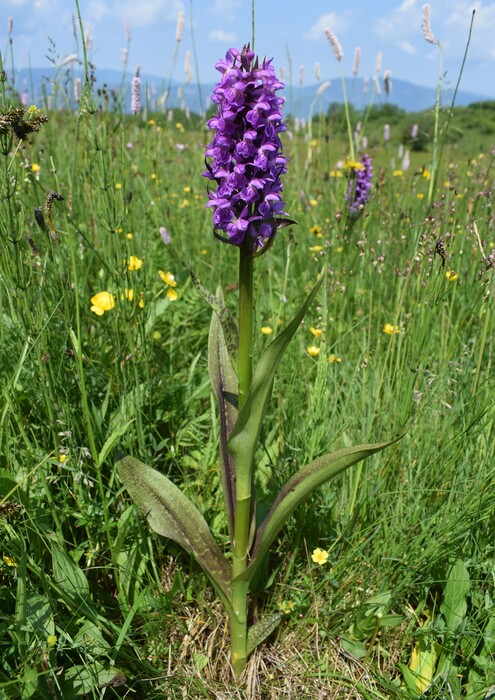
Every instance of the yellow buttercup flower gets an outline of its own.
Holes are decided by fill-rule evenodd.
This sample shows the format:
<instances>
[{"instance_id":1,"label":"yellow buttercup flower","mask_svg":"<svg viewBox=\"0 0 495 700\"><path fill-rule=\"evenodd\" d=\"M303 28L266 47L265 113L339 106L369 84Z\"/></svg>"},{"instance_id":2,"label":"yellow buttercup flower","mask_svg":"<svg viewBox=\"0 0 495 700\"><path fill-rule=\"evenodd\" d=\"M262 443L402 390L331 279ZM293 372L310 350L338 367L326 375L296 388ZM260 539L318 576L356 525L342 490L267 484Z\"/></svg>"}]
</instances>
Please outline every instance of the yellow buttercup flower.
<instances>
[{"instance_id":1,"label":"yellow buttercup flower","mask_svg":"<svg viewBox=\"0 0 495 700\"><path fill-rule=\"evenodd\" d=\"M341 363L342 361L341 357L336 356L334 353L331 353L328 358L330 363Z\"/></svg>"},{"instance_id":2,"label":"yellow buttercup flower","mask_svg":"<svg viewBox=\"0 0 495 700\"><path fill-rule=\"evenodd\" d=\"M58 639L56 635L49 635L47 638L47 643L49 647L54 647L56 644Z\"/></svg>"},{"instance_id":3,"label":"yellow buttercup flower","mask_svg":"<svg viewBox=\"0 0 495 700\"><path fill-rule=\"evenodd\" d=\"M320 548L315 548L311 556L312 561L317 564L321 566L327 563L329 556L329 552Z\"/></svg>"},{"instance_id":4,"label":"yellow buttercup flower","mask_svg":"<svg viewBox=\"0 0 495 700\"><path fill-rule=\"evenodd\" d=\"M314 234L319 237L321 237L322 233L322 227L316 224L309 229L310 233Z\"/></svg>"},{"instance_id":5,"label":"yellow buttercup flower","mask_svg":"<svg viewBox=\"0 0 495 700\"><path fill-rule=\"evenodd\" d=\"M316 252L314 253L320 252L323 250L323 246L319 245L314 245L316 246L312 246L309 248L310 252Z\"/></svg>"},{"instance_id":6,"label":"yellow buttercup flower","mask_svg":"<svg viewBox=\"0 0 495 700\"><path fill-rule=\"evenodd\" d=\"M399 169L397 169L392 172L393 177L402 177L404 173L403 174L403 170Z\"/></svg>"},{"instance_id":7,"label":"yellow buttercup flower","mask_svg":"<svg viewBox=\"0 0 495 700\"><path fill-rule=\"evenodd\" d=\"M32 172L36 173L40 171L41 170L41 166L40 165L36 163L32 163L31 166L31 168Z\"/></svg>"},{"instance_id":8,"label":"yellow buttercup flower","mask_svg":"<svg viewBox=\"0 0 495 700\"><path fill-rule=\"evenodd\" d=\"M143 260L132 254L129 258L128 264L127 266L129 271L135 271L141 269L141 268L143 264Z\"/></svg>"},{"instance_id":9,"label":"yellow buttercup flower","mask_svg":"<svg viewBox=\"0 0 495 700\"><path fill-rule=\"evenodd\" d=\"M266 335L270 335L273 331L273 329L269 326L264 326L260 328L262 334Z\"/></svg>"},{"instance_id":10,"label":"yellow buttercup flower","mask_svg":"<svg viewBox=\"0 0 495 700\"><path fill-rule=\"evenodd\" d=\"M307 347L307 350L308 354L312 357L317 357L320 353L320 348L314 345L312 346Z\"/></svg>"},{"instance_id":11,"label":"yellow buttercup flower","mask_svg":"<svg viewBox=\"0 0 495 700\"><path fill-rule=\"evenodd\" d=\"M321 337L321 336L323 332L322 330L314 327L310 327L310 331L314 336L318 338Z\"/></svg>"},{"instance_id":12,"label":"yellow buttercup flower","mask_svg":"<svg viewBox=\"0 0 495 700\"><path fill-rule=\"evenodd\" d=\"M446 278L451 282L453 282L457 280L459 276L455 271L451 270L447 270L445 274Z\"/></svg>"},{"instance_id":13,"label":"yellow buttercup flower","mask_svg":"<svg viewBox=\"0 0 495 700\"><path fill-rule=\"evenodd\" d=\"M360 162L357 162L350 159L346 159L345 164L345 166L351 170L364 170L365 168L364 164Z\"/></svg>"},{"instance_id":14,"label":"yellow buttercup flower","mask_svg":"<svg viewBox=\"0 0 495 700\"><path fill-rule=\"evenodd\" d=\"M383 328L383 332L389 335L392 335L400 333L400 331L399 326L388 323L386 323Z\"/></svg>"},{"instance_id":15,"label":"yellow buttercup flower","mask_svg":"<svg viewBox=\"0 0 495 700\"><path fill-rule=\"evenodd\" d=\"M171 272L164 272L163 270L159 270L158 273L163 282L170 288L167 291L167 299L171 302L177 300L178 295L174 288L176 287L176 282L174 276Z\"/></svg>"},{"instance_id":16,"label":"yellow buttercup flower","mask_svg":"<svg viewBox=\"0 0 495 700\"><path fill-rule=\"evenodd\" d=\"M113 295L107 291L103 291L98 293L91 298L91 311L99 316L103 315L105 311L108 311L114 308L115 304L115 300Z\"/></svg>"},{"instance_id":17,"label":"yellow buttercup flower","mask_svg":"<svg viewBox=\"0 0 495 700\"><path fill-rule=\"evenodd\" d=\"M3 555L3 560L6 565L11 568L16 568L19 566L15 559L7 555Z\"/></svg>"},{"instance_id":18,"label":"yellow buttercup flower","mask_svg":"<svg viewBox=\"0 0 495 700\"><path fill-rule=\"evenodd\" d=\"M159 275L164 283L171 287L175 287L176 286L176 282L174 276L171 272L166 272L166 274L163 270L159 270Z\"/></svg>"}]
</instances>

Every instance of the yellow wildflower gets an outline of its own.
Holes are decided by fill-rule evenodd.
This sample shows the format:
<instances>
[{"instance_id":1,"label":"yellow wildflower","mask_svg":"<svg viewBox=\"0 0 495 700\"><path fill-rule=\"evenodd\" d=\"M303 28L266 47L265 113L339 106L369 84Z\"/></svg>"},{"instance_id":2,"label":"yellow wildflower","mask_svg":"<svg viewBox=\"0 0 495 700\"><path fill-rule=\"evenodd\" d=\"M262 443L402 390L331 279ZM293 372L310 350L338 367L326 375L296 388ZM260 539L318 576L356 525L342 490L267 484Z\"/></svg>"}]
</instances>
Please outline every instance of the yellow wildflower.
<instances>
[{"instance_id":1,"label":"yellow wildflower","mask_svg":"<svg viewBox=\"0 0 495 700\"><path fill-rule=\"evenodd\" d=\"M138 258L137 256L131 255L128 262L128 270L131 271L135 271L139 270L142 266L143 264L143 260Z\"/></svg>"},{"instance_id":2,"label":"yellow wildflower","mask_svg":"<svg viewBox=\"0 0 495 700\"><path fill-rule=\"evenodd\" d=\"M331 353L328 358L330 363L341 363L342 361L341 357L336 356L334 353Z\"/></svg>"},{"instance_id":3,"label":"yellow wildflower","mask_svg":"<svg viewBox=\"0 0 495 700\"><path fill-rule=\"evenodd\" d=\"M157 331L157 330L152 333L152 339L155 341L157 341L161 339L161 335L160 331Z\"/></svg>"},{"instance_id":4,"label":"yellow wildflower","mask_svg":"<svg viewBox=\"0 0 495 700\"><path fill-rule=\"evenodd\" d=\"M191 188L188 186L184 186L183 189L183 193L185 193L186 194L191 192Z\"/></svg>"},{"instance_id":5,"label":"yellow wildflower","mask_svg":"<svg viewBox=\"0 0 495 700\"><path fill-rule=\"evenodd\" d=\"M121 293L121 300L124 301L124 300L133 301L134 297L134 289L127 289L127 287L122 295Z\"/></svg>"},{"instance_id":6,"label":"yellow wildflower","mask_svg":"<svg viewBox=\"0 0 495 700\"><path fill-rule=\"evenodd\" d=\"M149 126L151 126L155 125L155 120L153 119L149 119L147 123L148 123Z\"/></svg>"},{"instance_id":7,"label":"yellow wildflower","mask_svg":"<svg viewBox=\"0 0 495 700\"><path fill-rule=\"evenodd\" d=\"M423 178L429 180L431 176L431 172L427 169L423 169L422 174Z\"/></svg>"},{"instance_id":8,"label":"yellow wildflower","mask_svg":"<svg viewBox=\"0 0 495 700\"><path fill-rule=\"evenodd\" d=\"M156 173L151 173L150 178L150 179L155 180L157 179L157 177Z\"/></svg>"},{"instance_id":9,"label":"yellow wildflower","mask_svg":"<svg viewBox=\"0 0 495 700\"><path fill-rule=\"evenodd\" d=\"M99 316L103 316L104 312L113 309L115 305L114 295L107 291L103 291L98 293L91 298L91 311L92 311Z\"/></svg>"},{"instance_id":10,"label":"yellow wildflower","mask_svg":"<svg viewBox=\"0 0 495 700\"><path fill-rule=\"evenodd\" d=\"M64 453L60 453L58 456L58 461L61 463L63 463L67 461L68 457L68 455Z\"/></svg>"},{"instance_id":11,"label":"yellow wildflower","mask_svg":"<svg viewBox=\"0 0 495 700\"><path fill-rule=\"evenodd\" d=\"M345 166L351 170L364 170L365 168L364 164L360 162L357 162L350 159L346 159L345 164Z\"/></svg>"},{"instance_id":12,"label":"yellow wildflower","mask_svg":"<svg viewBox=\"0 0 495 700\"><path fill-rule=\"evenodd\" d=\"M176 129L180 131L182 133L184 133L185 130L183 124L179 122L175 124L176 128Z\"/></svg>"},{"instance_id":13,"label":"yellow wildflower","mask_svg":"<svg viewBox=\"0 0 495 700\"><path fill-rule=\"evenodd\" d=\"M260 328L262 334L266 335L270 335L273 331L273 329L269 326L264 326Z\"/></svg>"},{"instance_id":14,"label":"yellow wildflower","mask_svg":"<svg viewBox=\"0 0 495 700\"><path fill-rule=\"evenodd\" d=\"M32 162L31 167L32 172L36 173L40 171L41 170L41 166L37 163L33 163Z\"/></svg>"},{"instance_id":15,"label":"yellow wildflower","mask_svg":"<svg viewBox=\"0 0 495 700\"><path fill-rule=\"evenodd\" d=\"M116 182L118 183L115 183L115 189L118 190L122 189L122 184L120 182Z\"/></svg>"},{"instance_id":16,"label":"yellow wildflower","mask_svg":"<svg viewBox=\"0 0 495 700\"><path fill-rule=\"evenodd\" d=\"M287 615L288 615L294 610L295 606L295 602L293 601L289 601L287 602L279 603L279 608L281 612Z\"/></svg>"},{"instance_id":17,"label":"yellow wildflower","mask_svg":"<svg viewBox=\"0 0 495 700\"><path fill-rule=\"evenodd\" d=\"M309 200L309 205L313 207L317 206L319 201L313 198Z\"/></svg>"},{"instance_id":18,"label":"yellow wildflower","mask_svg":"<svg viewBox=\"0 0 495 700\"><path fill-rule=\"evenodd\" d=\"M312 357L317 357L320 353L320 348L314 345L312 346L307 347L307 350L308 354Z\"/></svg>"},{"instance_id":19,"label":"yellow wildflower","mask_svg":"<svg viewBox=\"0 0 495 700\"><path fill-rule=\"evenodd\" d=\"M314 234L318 237L321 237L322 235L322 227L316 224L309 229L310 233Z\"/></svg>"},{"instance_id":20,"label":"yellow wildflower","mask_svg":"<svg viewBox=\"0 0 495 700\"><path fill-rule=\"evenodd\" d=\"M335 178L343 177L343 175L341 171L339 170L331 170L329 174L331 178L332 177L337 177Z\"/></svg>"},{"instance_id":21,"label":"yellow wildflower","mask_svg":"<svg viewBox=\"0 0 495 700\"><path fill-rule=\"evenodd\" d=\"M11 557L7 555L3 555L3 560L6 565L11 568L16 568L19 566L17 562Z\"/></svg>"},{"instance_id":22,"label":"yellow wildflower","mask_svg":"<svg viewBox=\"0 0 495 700\"><path fill-rule=\"evenodd\" d=\"M164 272L163 270L159 270L159 275L164 283L171 287L175 287L176 286L176 282L173 274L169 272Z\"/></svg>"},{"instance_id":23,"label":"yellow wildflower","mask_svg":"<svg viewBox=\"0 0 495 700\"><path fill-rule=\"evenodd\" d=\"M314 327L310 327L310 331L314 336L318 338L321 337L321 336L323 332L322 330Z\"/></svg>"},{"instance_id":24,"label":"yellow wildflower","mask_svg":"<svg viewBox=\"0 0 495 700\"><path fill-rule=\"evenodd\" d=\"M190 203L188 199L186 198L185 198L178 204L179 209L182 209L188 206L189 206Z\"/></svg>"},{"instance_id":25,"label":"yellow wildflower","mask_svg":"<svg viewBox=\"0 0 495 700\"><path fill-rule=\"evenodd\" d=\"M47 638L47 643L49 647L54 647L56 644L58 639L56 635L49 635Z\"/></svg>"},{"instance_id":26,"label":"yellow wildflower","mask_svg":"<svg viewBox=\"0 0 495 700\"><path fill-rule=\"evenodd\" d=\"M399 169L397 169L392 172L393 177L402 177L404 173L403 174L403 170Z\"/></svg>"},{"instance_id":27,"label":"yellow wildflower","mask_svg":"<svg viewBox=\"0 0 495 700\"><path fill-rule=\"evenodd\" d=\"M319 245L314 245L316 246L312 246L309 248L310 252L316 252L314 253L320 252L323 250L323 246Z\"/></svg>"},{"instance_id":28,"label":"yellow wildflower","mask_svg":"<svg viewBox=\"0 0 495 700\"><path fill-rule=\"evenodd\" d=\"M329 556L329 552L320 548L315 548L311 556L312 561L317 564L321 566L327 563Z\"/></svg>"},{"instance_id":29,"label":"yellow wildflower","mask_svg":"<svg viewBox=\"0 0 495 700\"><path fill-rule=\"evenodd\" d=\"M400 333L400 331L399 326L388 323L386 323L383 328L383 332L389 335L392 335Z\"/></svg>"},{"instance_id":30,"label":"yellow wildflower","mask_svg":"<svg viewBox=\"0 0 495 700\"><path fill-rule=\"evenodd\" d=\"M425 195L422 193L417 193L416 197L421 200L424 199Z\"/></svg>"},{"instance_id":31,"label":"yellow wildflower","mask_svg":"<svg viewBox=\"0 0 495 700\"><path fill-rule=\"evenodd\" d=\"M455 271L451 270L447 270L445 274L446 277L448 281L453 282L457 280L459 276Z\"/></svg>"}]
</instances>

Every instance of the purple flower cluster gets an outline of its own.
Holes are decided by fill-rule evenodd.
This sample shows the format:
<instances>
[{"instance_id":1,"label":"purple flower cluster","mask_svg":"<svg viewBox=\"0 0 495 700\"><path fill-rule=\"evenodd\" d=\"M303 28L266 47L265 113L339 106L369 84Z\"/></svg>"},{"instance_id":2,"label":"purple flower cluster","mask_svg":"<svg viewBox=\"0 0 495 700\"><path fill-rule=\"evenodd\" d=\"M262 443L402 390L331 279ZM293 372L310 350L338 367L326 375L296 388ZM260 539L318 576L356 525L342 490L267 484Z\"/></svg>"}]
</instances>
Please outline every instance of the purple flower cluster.
<instances>
[{"instance_id":1,"label":"purple flower cluster","mask_svg":"<svg viewBox=\"0 0 495 700\"><path fill-rule=\"evenodd\" d=\"M284 99L275 95L285 85L277 79L271 60L264 59L261 66L247 44L240 53L235 47L227 52L225 60L218 62L215 67L223 76L213 92L212 99L217 105L217 114L208 121L208 126L216 132L205 152L206 157L214 158L203 175L217 184L216 191L208 191L209 201L206 206L213 207L214 236L225 242L240 246L248 235L246 243L252 249L266 246L274 236L278 225L285 225L288 221L277 217L285 215L281 192L283 187L280 177L286 170L287 162L281 151L282 147L279 135L286 128L282 121L281 109ZM218 230L226 232L227 237L217 235Z\"/></svg>"},{"instance_id":2,"label":"purple flower cluster","mask_svg":"<svg viewBox=\"0 0 495 700\"><path fill-rule=\"evenodd\" d=\"M349 209L351 214L356 214L360 212L369 199L371 186L371 182L373 174L372 160L370 156L364 154L361 159L362 168L356 170L355 176L350 181L346 197L349 203Z\"/></svg>"}]
</instances>

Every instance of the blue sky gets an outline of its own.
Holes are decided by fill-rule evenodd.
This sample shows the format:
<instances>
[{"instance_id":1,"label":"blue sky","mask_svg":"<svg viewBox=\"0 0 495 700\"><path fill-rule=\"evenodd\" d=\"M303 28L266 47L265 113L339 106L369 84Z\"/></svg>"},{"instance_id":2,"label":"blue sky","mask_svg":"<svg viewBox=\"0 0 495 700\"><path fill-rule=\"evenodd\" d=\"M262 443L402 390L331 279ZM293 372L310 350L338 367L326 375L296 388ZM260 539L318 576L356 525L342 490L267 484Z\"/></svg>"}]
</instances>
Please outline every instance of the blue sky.
<instances>
[{"instance_id":1,"label":"blue sky","mask_svg":"<svg viewBox=\"0 0 495 700\"><path fill-rule=\"evenodd\" d=\"M389 69L393 78L401 78L421 85L434 86L438 77L439 49L424 40L421 29L423 0L264 0L256 0L256 53L273 57L277 70L283 67L285 80L289 82L290 66L294 86L300 83L301 66L304 66L304 84L315 84L315 64L319 63L321 80L334 79L339 75L338 66L323 32L328 27L338 36L344 52L343 64L346 75L352 75L355 47L362 47L361 76L373 76L378 51L382 53L381 75ZM215 63L231 45L240 47L251 38L251 0L79 0L84 23L92 34L91 60L100 68L122 69L122 49L126 44L124 26L126 20L130 29L129 72L139 65L143 73L168 78L175 44L177 17L182 9L185 13L185 26L173 78L183 81L186 52L192 48L191 31L191 10L201 83L216 82ZM444 46L446 79L451 85L456 83L467 39L472 10L476 9L472 42L461 85L462 89L495 98L495 0L430 0L432 31ZM73 23L76 3L72 0L0 0L0 49L4 58L8 40L8 18L12 16L14 60L16 67L44 67L49 65L46 56L51 38L60 57L74 52Z\"/></svg>"}]
</instances>

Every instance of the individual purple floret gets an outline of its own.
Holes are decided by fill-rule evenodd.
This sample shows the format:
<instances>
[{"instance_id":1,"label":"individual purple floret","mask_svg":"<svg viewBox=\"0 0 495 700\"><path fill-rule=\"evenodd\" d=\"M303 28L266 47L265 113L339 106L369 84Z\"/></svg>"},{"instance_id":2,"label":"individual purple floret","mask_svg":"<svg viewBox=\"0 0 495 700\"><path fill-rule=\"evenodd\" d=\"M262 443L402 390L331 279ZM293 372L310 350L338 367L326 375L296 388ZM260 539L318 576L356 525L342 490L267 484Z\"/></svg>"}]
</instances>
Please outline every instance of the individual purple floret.
<instances>
[{"instance_id":1,"label":"individual purple floret","mask_svg":"<svg viewBox=\"0 0 495 700\"><path fill-rule=\"evenodd\" d=\"M208 126L216 132L205 152L206 157L214 160L208 164L204 176L215 182L217 186L215 191L208 191L209 200L206 206L213 207L214 236L225 242L240 246L245 241L254 250L260 247L266 247L275 234L278 226L286 225L290 221L277 218L285 215L281 194L283 186L280 177L286 170L287 159L282 155L282 145L278 134L286 129L282 121L281 108L285 100L275 94L285 85L277 79L271 60L264 59L260 65L247 44L241 52L232 47L228 52L225 59L218 62L215 67L223 75L213 91L212 99L217 105L217 114L208 121ZM218 235L217 231L224 231L228 236Z\"/></svg>"},{"instance_id":2,"label":"individual purple floret","mask_svg":"<svg viewBox=\"0 0 495 700\"><path fill-rule=\"evenodd\" d=\"M356 214L360 212L369 199L371 186L371 182L373 174L372 161L371 157L364 153L361 159L361 164L365 167L356 170L356 175L350 181L346 197L349 203L349 209L351 214Z\"/></svg>"}]
</instances>

